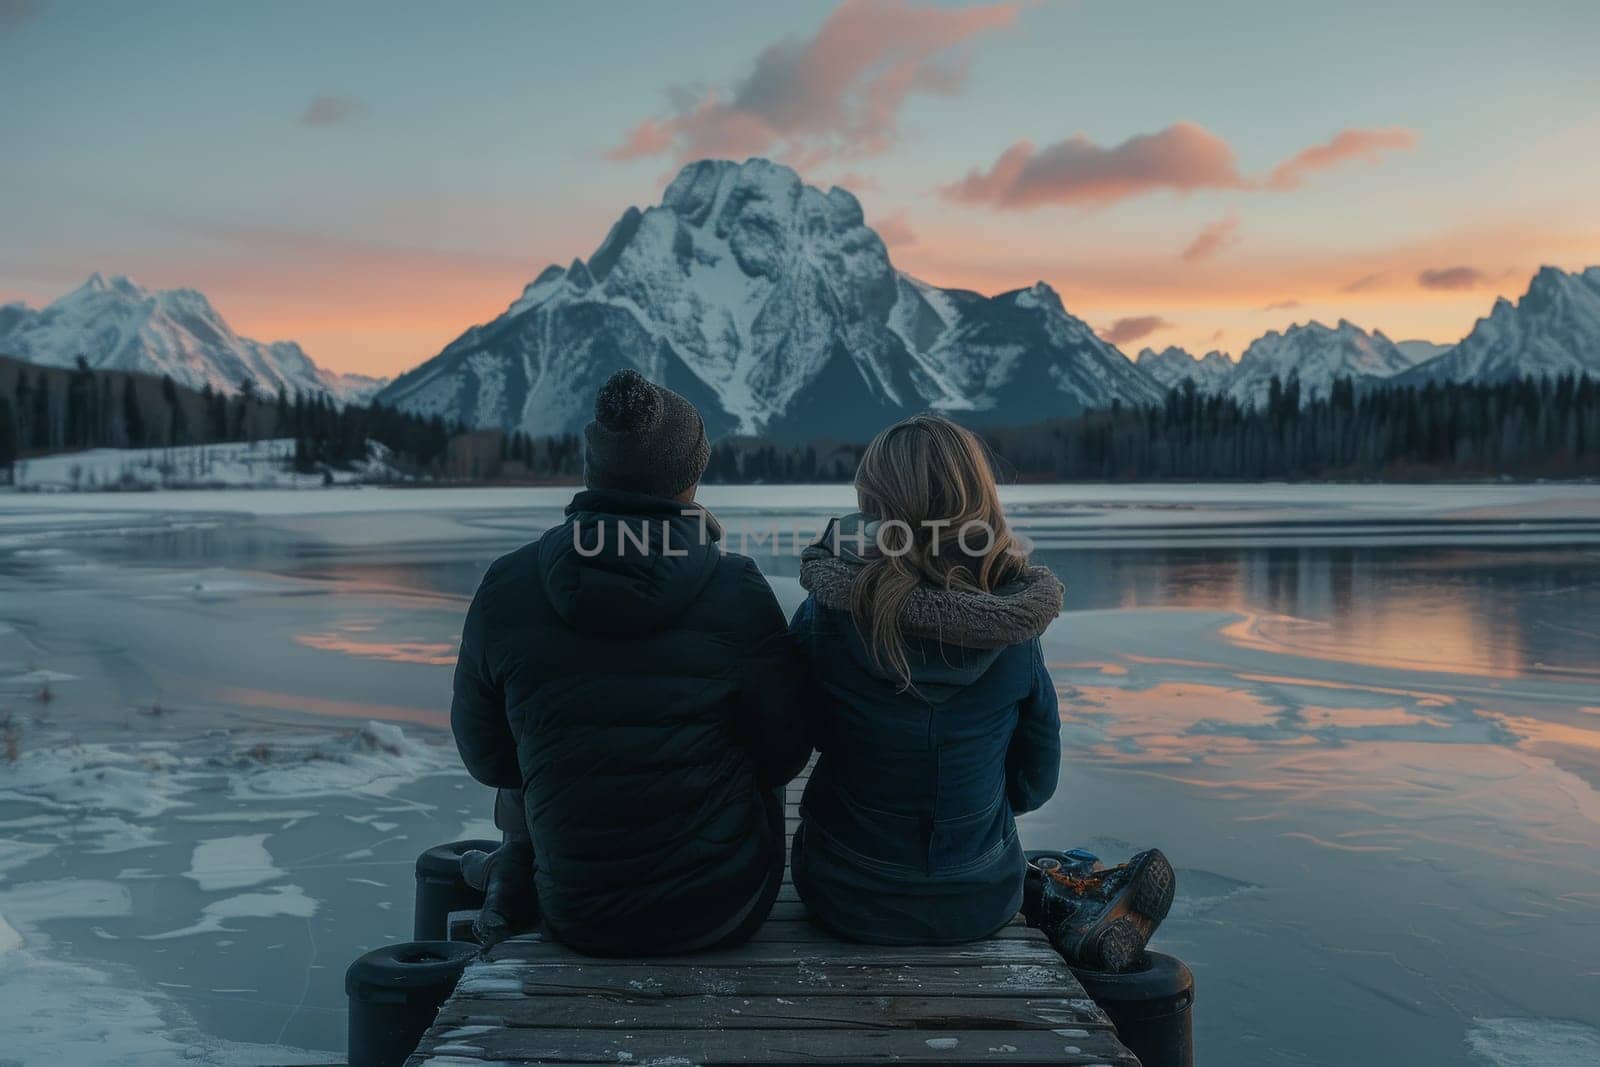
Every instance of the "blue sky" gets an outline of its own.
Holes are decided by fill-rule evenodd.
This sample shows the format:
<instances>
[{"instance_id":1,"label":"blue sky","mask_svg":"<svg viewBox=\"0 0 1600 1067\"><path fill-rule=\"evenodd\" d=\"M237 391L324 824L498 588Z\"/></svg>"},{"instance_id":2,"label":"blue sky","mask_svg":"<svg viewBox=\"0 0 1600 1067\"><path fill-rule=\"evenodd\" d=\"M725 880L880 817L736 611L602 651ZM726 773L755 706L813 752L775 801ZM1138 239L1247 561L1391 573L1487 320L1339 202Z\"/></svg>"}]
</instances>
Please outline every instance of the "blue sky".
<instances>
[{"instance_id":1,"label":"blue sky","mask_svg":"<svg viewBox=\"0 0 1600 1067\"><path fill-rule=\"evenodd\" d=\"M1045 279L1061 290L1070 309L1105 331L1124 321L1123 346L1170 343L1237 350L1268 327L1343 316L1394 335L1454 339L1501 294L1516 296L1536 266L1599 263L1600 4L1549 0L1513 8L1487 3L1038 3L1012 7L853 0L853 4L143 4L0 0L0 289L0 299L47 303L94 270L128 273L147 286L201 288L242 334L300 340L318 361L339 369L394 372L422 360L471 323L494 316L544 264L590 253L625 205L651 203L687 151L706 143L797 162L809 180L853 188L902 268L934 282L993 291ZM1337 143L1286 188L1268 176L1299 153ZM648 151L616 157L644 123L660 134ZM1020 141L1033 165L1019 181L1000 162ZM1200 166L1200 150L1229 155L1226 175ZM981 197L950 192L969 174L987 179ZM851 55L871 43L881 61L851 67ZM1085 174L1111 176L1089 194ZM887 104L861 102L889 86ZM900 69L914 87L891 90Z\"/></svg>"}]
</instances>

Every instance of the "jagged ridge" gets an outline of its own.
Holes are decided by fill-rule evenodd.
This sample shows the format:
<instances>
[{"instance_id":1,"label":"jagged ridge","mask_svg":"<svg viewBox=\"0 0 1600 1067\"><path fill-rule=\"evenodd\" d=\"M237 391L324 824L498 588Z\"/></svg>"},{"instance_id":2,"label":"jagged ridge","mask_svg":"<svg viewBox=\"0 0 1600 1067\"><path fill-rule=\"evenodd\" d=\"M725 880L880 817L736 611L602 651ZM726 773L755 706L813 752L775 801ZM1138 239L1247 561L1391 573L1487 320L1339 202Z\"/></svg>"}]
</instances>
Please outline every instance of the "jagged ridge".
<instances>
[{"instance_id":1,"label":"jagged ridge","mask_svg":"<svg viewBox=\"0 0 1600 1067\"><path fill-rule=\"evenodd\" d=\"M93 368L167 375L180 385L237 393L246 379L261 393L327 393L339 401L363 401L386 382L359 375L341 375L319 368L294 341L265 343L237 336L200 291L188 289L148 291L121 274L107 278L96 272L81 286L38 311L17 303L0 308L0 351L39 364L70 367L81 355Z\"/></svg>"}]
</instances>

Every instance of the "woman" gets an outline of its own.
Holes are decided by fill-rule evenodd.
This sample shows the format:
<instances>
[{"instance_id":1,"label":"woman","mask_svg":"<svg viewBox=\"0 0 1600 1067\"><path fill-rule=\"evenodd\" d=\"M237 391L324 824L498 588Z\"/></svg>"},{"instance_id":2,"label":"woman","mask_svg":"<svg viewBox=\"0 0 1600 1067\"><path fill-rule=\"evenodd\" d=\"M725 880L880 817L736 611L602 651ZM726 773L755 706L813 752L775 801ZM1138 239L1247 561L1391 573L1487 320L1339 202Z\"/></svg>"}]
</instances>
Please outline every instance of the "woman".
<instances>
[{"instance_id":1,"label":"woman","mask_svg":"<svg viewBox=\"0 0 1600 1067\"><path fill-rule=\"evenodd\" d=\"M815 731L820 756L805 792L791 860L795 885L816 918L842 936L886 945L955 943L984 938L1013 920L1022 902L1026 865L1012 816L1039 808L1055 791L1060 761L1058 704L1038 638L1060 612L1064 587L1045 567L1032 565L1006 524L984 447L971 432L940 416L919 414L882 432L864 453L855 480L860 513L836 520L802 556L801 582L810 594L791 622L824 692ZM1099 958L1105 930L1125 920L1114 940L1125 943L1130 914L1127 869L1118 867L1106 899L1083 911L1093 922L1072 934L1074 954L1089 966L1119 962Z\"/></svg>"}]
</instances>

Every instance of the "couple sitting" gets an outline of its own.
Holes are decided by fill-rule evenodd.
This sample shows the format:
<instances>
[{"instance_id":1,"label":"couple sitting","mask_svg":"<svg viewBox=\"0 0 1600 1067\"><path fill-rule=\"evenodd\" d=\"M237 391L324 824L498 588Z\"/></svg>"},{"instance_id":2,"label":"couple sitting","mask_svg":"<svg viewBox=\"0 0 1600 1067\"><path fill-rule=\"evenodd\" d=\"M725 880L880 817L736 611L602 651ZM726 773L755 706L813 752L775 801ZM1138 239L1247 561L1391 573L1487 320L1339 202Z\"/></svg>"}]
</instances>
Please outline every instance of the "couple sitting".
<instances>
[{"instance_id":1,"label":"couple sitting","mask_svg":"<svg viewBox=\"0 0 1600 1067\"><path fill-rule=\"evenodd\" d=\"M969 431L937 416L916 416L881 433L864 454L855 480L861 513L836 520L802 558L801 581L810 594L789 623L752 559L720 551L717 521L693 501L710 454L700 414L682 397L626 370L605 382L586 430L586 487L568 506L566 522L490 566L467 614L455 679L452 725L467 770L499 791L495 819L506 840L492 855L468 854L465 874L487 891L478 934L487 944L536 925L581 953L661 956L736 944L750 937L770 913L785 871L783 788L819 750L793 841L793 882L815 919L842 937L881 944L940 944L982 939L1010 922L1023 902L1025 876L1051 881L1025 861L1012 816L1040 807L1055 791L1060 759L1058 705L1037 638L1060 611L1062 586L1045 568L1030 565L1006 526L983 446ZM1138 954L1170 902L1170 868L1156 852L1135 863L1073 879L1056 870L1052 892L1073 897L1076 923L1056 938L1083 965L1117 970Z\"/></svg>"}]
</instances>

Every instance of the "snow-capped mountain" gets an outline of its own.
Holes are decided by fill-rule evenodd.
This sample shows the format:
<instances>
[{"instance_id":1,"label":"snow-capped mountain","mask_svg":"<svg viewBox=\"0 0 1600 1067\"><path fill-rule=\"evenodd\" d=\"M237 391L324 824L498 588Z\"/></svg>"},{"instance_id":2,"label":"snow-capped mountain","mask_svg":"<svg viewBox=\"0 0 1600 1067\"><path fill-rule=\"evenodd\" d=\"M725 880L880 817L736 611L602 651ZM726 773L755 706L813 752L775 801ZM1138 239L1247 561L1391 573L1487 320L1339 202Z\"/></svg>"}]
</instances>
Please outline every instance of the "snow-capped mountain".
<instances>
[{"instance_id":1,"label":"snow-capped mountain","mask_svg":"<svg viewBox=\"0 0 1600 1067\"><path fill-rule=\"evenodd\" d=\"M237 336L201 293L191 289L150 291L121 275L106 278L96 272L81 286L38 311L17 303L0 308L0 351L39 364L71 366L80 355L94 368L169 375L179 384L198 389L204 386L234 394L248 378L259 393L325 392L341 402L363 402L387 382L359 375L340 375L317 367L294 342L264 343Z\"/></svg>"},{"instance_id":2,"label":"snow-capped mountain","mask_svg":"<svg viewBox=\"0 0 1600 1067\"><path fill-rule=\"evenodd\" d=\"M1454 345L1439 343L1423 339L1413 339L1394 342L1395 346L1414 364L1420 364L1450 350Z\"/></svg>"},{"instance_id":3,"label":"snow-capped mountain","mask_svg":"<svg viewBox=\"0 0 1600 1067\"><path fill-rule=\"evenodd\" d=\"M1213 349L1198 359L1182 347L1170 346L1158 352L1148 347L1141 350L1136 357L1137 366L1148 373L1165 389L1179 387L1186 381L1193 380L1201 393L1219 393L1224 391L1235 370L1235 363L1224 353Z\"/></svg>"},{"instance_id":4,"label":"snow-capped mountain","mask_svg":"<svg viewBox=\"0 0 1600 1067\"><path fill-rule=\"evenodd\" d=\"M929 285L898 272L849 191L809 187L790 169L759 158L744 162L704 161L688 165L671 181L659 206L627 209L589 260L547 268L498 319L470 329L437 356L401 377L378 395L382 402L483 427L519 428L538 434L577 430L587 421L595 389L614 370L630 366L684 394L701 408L711 433L744 432L791 438L832 436L859 440L904 414L933 407L972 421L1027 422L1108 404L1152 402L1162 390L1065 308L1044 283L991 297Z\"/></svg>"},{"instance_id":5,"label":"snow-capped mountain","mask_svg":"<svg viewBox=\"0 0 1600 1067\"><path fill-rule=\"evenodd\" d=\"M1271 379L1275 376L1286 384L1291 378L1298 378L1302 402L1327 396L1336 378L1352 378L1357 384L1389 378L1410 368L1414 361L1380 331L1368 332L1342 318L1333 329L1315 321L1290 327L1282 332L1270 331L1246 347L1224 392L1244 405L1261 406L1269 395Z\"/></svg>"},{"instance_id":6,"label":"snow-capped mountain","mask_svg":"<svg viewBox=\"0 0 1600 1067\"><path fill-rule=\"evenodd\" d=\"M1488 382L1527 375L1554 376L1574 372L1600 377L1600 265L1576 273L1545 266L1533 277L1525 294L1514 304L1503 297L1497 300L1489 315L1478 320L1469 334L1452 349L1420 365L1405 376L1404 381Z\"/></svg>"}]
</instances>

